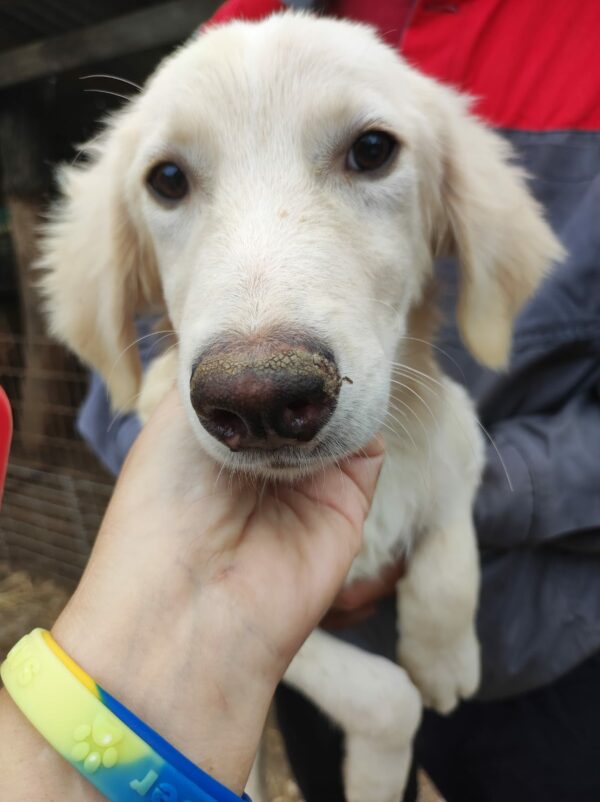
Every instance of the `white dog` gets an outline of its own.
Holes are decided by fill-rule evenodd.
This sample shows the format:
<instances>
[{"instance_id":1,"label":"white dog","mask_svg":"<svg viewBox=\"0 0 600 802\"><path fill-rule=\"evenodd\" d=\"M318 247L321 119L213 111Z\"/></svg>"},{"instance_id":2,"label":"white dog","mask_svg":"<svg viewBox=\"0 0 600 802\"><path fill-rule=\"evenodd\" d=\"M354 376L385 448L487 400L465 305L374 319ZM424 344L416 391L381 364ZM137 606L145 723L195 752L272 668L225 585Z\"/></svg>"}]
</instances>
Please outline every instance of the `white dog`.
<instances>
[{"instance_id":1,"label":"white dog","mask_svg":"<svg viewBox=\"0 0 600 802\"><path fill-rule=\"evenodd\" d=\"M561 251L502 140L469 115L467 99L412 70L367 27L286 12L260 23L237 22L213 29L191 41L163 63L142 93L111 121L104 135L90 146L91 164L63 171L64 201L45 233L43 286L53 333L103 375L117 410L133 409L140 393L141 371L135 341L134 316L147 310L166 310L179 344L150 366L138 405L145 416L176 379L195 434L208 453L230 468L287 481L361 448L380 429L387 440L387 458L366 528L364 546L348 577L372 576L402 553L410 554L408 575L398 585L400 631L399 666L315 631L291 665L286 680L317 703L346 733L345 782L349 802L398 802L410 762L410 743L420 719L421 701L444 713L478 687L479 662L474 623L478 586L478 564L471 508L483 464L483 448L472 405L463 390L440 373L429 345L434 335L433 264L436 256L457 255L462 273L457 318L466 345L483 364L500 369L508 359L513 318Z\"/></svg>"}]
</instances>

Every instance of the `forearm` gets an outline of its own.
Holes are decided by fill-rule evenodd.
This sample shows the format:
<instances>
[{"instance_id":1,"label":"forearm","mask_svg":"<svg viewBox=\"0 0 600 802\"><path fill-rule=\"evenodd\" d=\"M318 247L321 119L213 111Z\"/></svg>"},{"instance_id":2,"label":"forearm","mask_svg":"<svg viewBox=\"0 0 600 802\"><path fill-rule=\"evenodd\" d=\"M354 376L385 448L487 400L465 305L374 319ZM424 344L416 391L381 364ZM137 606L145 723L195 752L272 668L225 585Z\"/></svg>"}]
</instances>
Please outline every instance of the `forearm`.
<instances>
[{"instance_id":1,"label":"forearm","mask_svg":"<svg viewBox=\"0 0 600 802\"><path fill-rule=\"evenodd\" d=\"M112 602L96 606L96 613L85 602L85 588L75 598L54 629L56 640L101 685L194 762L238 794L242 792L250 769L274 685L261 676L255 680L242 673L244 650L242 638L238 639L241 663L224 661L233 638L223 637L221 654L210 646L216 629L207 623L202 633L202 609L197 625L184 613L165 630L158 619L153 627L144 610L131 607L115 617ZM103 798L39 736L7 694L3 691L0 707L0 788L18 789L19 799L70 800L98 800ZM115 594L115 603L124 601Z\"/></svg>"},{"instance_id":2,"label":"forearm","mask_svg":"<svg viewBox=\"0 0 600 802\"><path fill-rule=\"evenodd\" d=\"M109 514L82 582L52 631L57 642L93 679L195 763L232 790L241 795L251 767L270 700L277 681L278 664L273 660L273 673L267 672L251 633L243 631L243 616L223 615L227 595L221 594L220 582L199 582L193 572L194 559L187 553L187 563L182 554L187 542L173 532L172 547L145 527L136 532L133 514L129 531L118 531ZM102 798L80 775L46 744L12 702L4 693L0 721L0 788L17 789L23 800L39 799L51 802L95 801Z\"/></svg>"}]
</instances>

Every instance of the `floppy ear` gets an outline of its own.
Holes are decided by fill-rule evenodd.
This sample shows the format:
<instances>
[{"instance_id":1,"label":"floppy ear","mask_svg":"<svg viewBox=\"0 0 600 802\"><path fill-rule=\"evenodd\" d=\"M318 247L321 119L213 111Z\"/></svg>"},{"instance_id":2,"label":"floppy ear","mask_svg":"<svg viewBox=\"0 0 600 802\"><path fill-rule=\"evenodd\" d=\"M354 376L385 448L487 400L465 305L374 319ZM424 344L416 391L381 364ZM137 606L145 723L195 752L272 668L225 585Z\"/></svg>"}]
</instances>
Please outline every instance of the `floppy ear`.
<instances>
[{"instance_id":1,"label":"floppy ear","mask_svg":"<svg viewBox=\"0 0 600 802\"><path fill-rule=\"evenodd\" d=\"M134 317L136 312L154 302L159 291L153 255L133 221L126 197L125 176L133 155L136 137L126 117L121 116L112 124L99 143L88 146L93 162L82 167L63 168L60 177L64 198L56 207L42 233L40 267L43 271L40 283L51 333L76 352L81 359L100 373L108 386L113 406L121 411L133 408L139 390L141 371L139 356L135 343Z\"/></svg>"},{"instance_id":2,"label":"floppy ear","mask_svg":"<svg viewBox=\"0 0 600 802\"><path fill-rule=\"evenodd\" d=\"M441 155L441 189L439 200L441 217L435 247L438 255L455 255L460 264L460 283L457 318L462 338L475 357L485 365L497 369L506 365L510 355L513 320L522 306L535 290L552 263L564 257L563 248L544 219L541 208L531 195L526 184L524 172L512 163L513 154L509 144L468 113L468 99L450 90L437 86L440 102L437 137Z\"/></svg>"}]
</instances>

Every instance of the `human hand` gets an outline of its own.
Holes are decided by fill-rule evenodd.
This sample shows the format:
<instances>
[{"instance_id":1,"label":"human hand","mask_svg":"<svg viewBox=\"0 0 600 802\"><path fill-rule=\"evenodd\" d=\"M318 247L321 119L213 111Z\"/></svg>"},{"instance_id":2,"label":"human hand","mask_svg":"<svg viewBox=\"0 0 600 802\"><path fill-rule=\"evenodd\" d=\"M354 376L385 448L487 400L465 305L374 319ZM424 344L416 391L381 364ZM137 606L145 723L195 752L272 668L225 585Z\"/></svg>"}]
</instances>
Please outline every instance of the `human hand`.
<instances>
[{"instance_id":1,"label":"human hand","mask_svg":"<svg viewBox=\"0 0 600 802\"><path fill-rule=\"evenodd\" d=\"M124 467L81 585L53 630L58 643L101 684L201 766L235 789L243 788L272 693L296 650L330 605L361 545L362 530L382 461L382 446L376 441L365 453L292 485L252 483L242 477L230 477L206 456L192 436L175 392L161 406L141 434Z\"/></svg>"}]
</instances>

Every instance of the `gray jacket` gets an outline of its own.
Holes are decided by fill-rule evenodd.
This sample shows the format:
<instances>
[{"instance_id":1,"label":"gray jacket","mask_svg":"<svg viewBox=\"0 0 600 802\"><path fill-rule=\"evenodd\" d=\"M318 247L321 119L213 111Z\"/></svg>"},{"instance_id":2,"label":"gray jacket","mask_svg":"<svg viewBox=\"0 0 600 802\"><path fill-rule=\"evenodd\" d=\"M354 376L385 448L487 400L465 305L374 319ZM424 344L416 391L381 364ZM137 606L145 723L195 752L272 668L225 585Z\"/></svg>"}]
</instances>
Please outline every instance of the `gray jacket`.
<instances>
[{"instance_id":1,"label":"gray jacket","mask_svg":"<svg viewBox=\"0 0 600 802\"><path fill-rule=\"evenodd\" d=\"M460 365L442 357L444 370L465 384L477 401L480 417L501 452L515 490L511 493L496 453L489 445L486 474L476 502L475 517L480 546L483 576L479 621L483 660L482 698L507 696L551 681L600 648L600 132L514 132L505 132L532 177L531 186L568 251L568 260L553 272L521 315L516 328L510 371L497 375L483 369L469 357L459 340L451 313L456 282L450 281L446 298L447 320L439 344Z\"/></svg>"}]
</instances>

